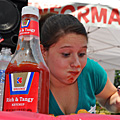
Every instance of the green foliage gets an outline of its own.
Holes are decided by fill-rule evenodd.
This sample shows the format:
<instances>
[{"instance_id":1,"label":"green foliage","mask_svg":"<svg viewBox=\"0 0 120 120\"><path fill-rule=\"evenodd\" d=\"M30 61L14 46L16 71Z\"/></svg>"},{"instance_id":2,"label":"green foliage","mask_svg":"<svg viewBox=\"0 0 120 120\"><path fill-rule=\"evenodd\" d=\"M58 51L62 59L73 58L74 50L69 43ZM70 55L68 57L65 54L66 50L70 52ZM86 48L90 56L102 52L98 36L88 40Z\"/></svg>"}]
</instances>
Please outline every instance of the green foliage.
<instances>
[{"instance_id":1,"label":"green foliage","mask_svg":"<svg viewBox=\"0 0 120 120\"><path fill-rule=\"evenodd\" d=\"M116 70L115 73L115 77L114 84L117 88L120 84L120 70Z\"/></svg>"}]
</instances>

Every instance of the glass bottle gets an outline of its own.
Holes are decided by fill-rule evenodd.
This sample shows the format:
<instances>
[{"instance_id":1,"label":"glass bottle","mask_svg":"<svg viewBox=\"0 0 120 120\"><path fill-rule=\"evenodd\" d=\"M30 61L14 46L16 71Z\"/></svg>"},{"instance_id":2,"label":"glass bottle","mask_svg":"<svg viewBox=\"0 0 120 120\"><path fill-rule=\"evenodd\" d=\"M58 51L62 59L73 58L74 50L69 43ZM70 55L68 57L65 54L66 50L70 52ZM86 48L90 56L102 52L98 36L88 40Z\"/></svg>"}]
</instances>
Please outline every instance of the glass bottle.
<instances>
[{"instance_id":1,"label":"glass bottle","mask_svg":"<svg viewBox=\"0 0 120 120\"><path fill-rule=\"evenodd\" d=\"M28 111L41 113L48 114L49 112L49 70L47 66L44 61L41 51L40 46L39 25L39 12L38 8L30 6L26 6L22 8L22 15L20 28L17 46L15 53L5 72L6 78L5 86L4 103L3 110L6 111Z\"/></svg>"},{"instance_id":2,"label":"glass bottle","mask_svg":"<svg viewBox=\"0 0 120 120\"><path fill-rule=\"evenodd\" d=\"M3 47L0 54L0 111L2 111L3 103L4 87L5 79L5 71L11 59L11 50L12 49Z\"/></svg>"}]
</instances>

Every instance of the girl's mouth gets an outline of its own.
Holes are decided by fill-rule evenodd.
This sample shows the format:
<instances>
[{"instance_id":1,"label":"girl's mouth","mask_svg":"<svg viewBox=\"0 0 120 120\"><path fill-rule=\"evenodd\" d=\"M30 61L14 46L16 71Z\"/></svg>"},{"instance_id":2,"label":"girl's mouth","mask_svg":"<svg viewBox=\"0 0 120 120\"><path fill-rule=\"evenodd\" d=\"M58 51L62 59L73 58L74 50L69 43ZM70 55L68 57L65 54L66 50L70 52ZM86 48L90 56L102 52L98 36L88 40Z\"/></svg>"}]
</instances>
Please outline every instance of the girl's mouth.
<instances>
[{"instance_id":1,"label":"girl's mouth","mask_svg":"<svg viewBox=\"0 0 120 120\"><path fill-rule=\"evenodd\" d=\"M80 72L78 71L70 71L69 73L74 76L78 75Z\"/></svg>"}]
</instances>

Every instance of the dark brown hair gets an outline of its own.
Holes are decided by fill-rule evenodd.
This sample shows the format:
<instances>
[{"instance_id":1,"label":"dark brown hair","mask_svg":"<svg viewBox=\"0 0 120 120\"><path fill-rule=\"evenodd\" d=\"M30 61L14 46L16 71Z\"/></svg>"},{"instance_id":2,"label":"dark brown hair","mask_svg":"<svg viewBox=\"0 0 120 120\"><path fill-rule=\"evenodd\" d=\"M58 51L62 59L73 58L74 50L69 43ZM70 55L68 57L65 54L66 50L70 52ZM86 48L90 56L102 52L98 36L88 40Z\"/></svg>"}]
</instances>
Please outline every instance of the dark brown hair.
<instances>
[{"instance_id":1,"label":"dark brown hair","mask_svg":"<svg viewBox=\"0 0 120 120\"><path fill-rule=\"evenodd\" d=\"M53 15L56 15L56 13L55 13L49 12L51 13L42 14L39 21L39 28L41 32L41 28L46 20L47 20L47 18Z\"/></svg>"},{"instance_id":2,"label":"dark brown hair","mask_svg":"<svg viewBox=\"0 0 120 120\"><path fill-rule=\"evenodd\" d=\"M48 18L47 19L43 25L41 31L41 43L47 51L51 45L57 42L59 38L69 33L73 33L85 35L87 39L87 34L85 29L83 25L77 18L72 15L68 14L56 14L58 15L53 15Z\"/></svg>"}]
</instances>

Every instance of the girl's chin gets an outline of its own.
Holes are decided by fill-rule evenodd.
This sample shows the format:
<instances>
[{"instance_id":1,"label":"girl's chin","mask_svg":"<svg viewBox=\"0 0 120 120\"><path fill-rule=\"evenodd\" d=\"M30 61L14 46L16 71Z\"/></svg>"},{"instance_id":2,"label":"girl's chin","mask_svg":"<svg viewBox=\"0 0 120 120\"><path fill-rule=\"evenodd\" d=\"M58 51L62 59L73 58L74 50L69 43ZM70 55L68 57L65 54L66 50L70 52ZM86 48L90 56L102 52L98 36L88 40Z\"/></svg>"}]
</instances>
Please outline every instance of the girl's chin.
<instances>
[{"instance_id":1,"label":"girl's chin","mask_svg":"<svg viewBox=\"0 0 120 120\"><path fill-rule=\"evenodd\" d=\"M69 84L74 84L77 80L78 79L69 79L67 82L67 84L71 85Z\"/></svg>"}]
</instances>

